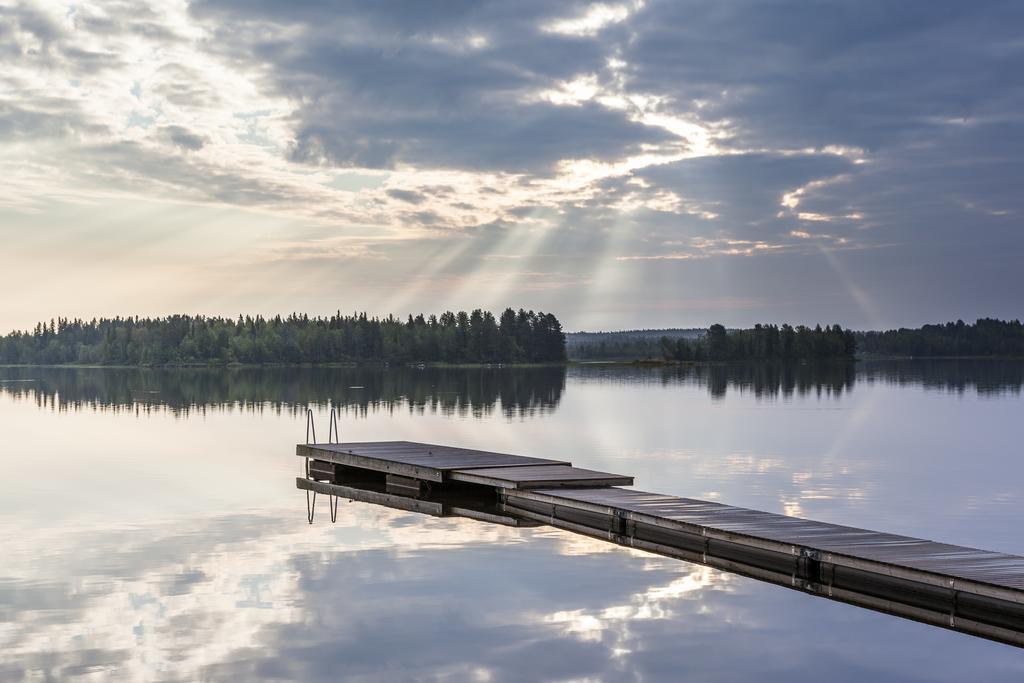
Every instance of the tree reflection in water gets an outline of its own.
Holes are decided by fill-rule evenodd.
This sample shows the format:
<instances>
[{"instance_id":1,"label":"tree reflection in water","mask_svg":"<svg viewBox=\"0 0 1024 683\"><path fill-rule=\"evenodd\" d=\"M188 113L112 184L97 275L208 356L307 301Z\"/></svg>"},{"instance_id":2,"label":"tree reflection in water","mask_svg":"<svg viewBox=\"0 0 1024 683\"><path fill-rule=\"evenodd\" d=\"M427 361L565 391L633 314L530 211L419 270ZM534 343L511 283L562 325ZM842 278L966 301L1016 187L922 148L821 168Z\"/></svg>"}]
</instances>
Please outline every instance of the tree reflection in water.
<instances>
[{"instance_id":1,"label":"tree reflection in water","mask_svg":"<svg viewBox=\"0 0 1024 683\"><path fill-rule=\"evenodd\" d=\"M976 359L918 360L805 363L737 363L659 366L585 364L572 366L441 368L365 367L122 368L0 367L0 392L53 409L149 410L162 409L183 413L230 408L298 413L307 407L333 405L349 414L362 415L372 411L419 410L448 415L486 415L497 410L509 417L544 413L557 409L568 380L634 383L684 384L705 387L713 399L722 399L728 392L751 393L759 399L771 400L810 395L838 396L854 390L858 383L886 383L959 393L975 391L979 394L1020 393L1024 382L1024 365L1021 361Z\"/></svg>"}]
</instances>

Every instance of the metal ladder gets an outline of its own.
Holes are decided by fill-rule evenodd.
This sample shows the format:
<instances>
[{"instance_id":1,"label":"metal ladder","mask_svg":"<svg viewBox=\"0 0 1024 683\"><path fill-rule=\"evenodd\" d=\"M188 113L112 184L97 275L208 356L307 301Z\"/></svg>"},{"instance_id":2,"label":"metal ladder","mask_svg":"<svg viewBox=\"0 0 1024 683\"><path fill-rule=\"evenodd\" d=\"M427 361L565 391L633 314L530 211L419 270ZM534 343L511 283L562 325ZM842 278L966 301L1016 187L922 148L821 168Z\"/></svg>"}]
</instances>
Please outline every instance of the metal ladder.
<instances>
[{"instance_id":1,"label":"metal ladder","mask_svg":"<svg viewBox=\"0 0 1024 683\"><path fill-rule=\"evenodd\" d=\"M340 443L340 434L338 424L338 417L336 407L332 405L330 409L328 444ZM306 445L317 444L316 437L315 420L312 408L307 408L306 433ZM309 525L313 524L315 515L316 491L311 492L307 488L306 492L307 512L307 518ZM335 523L337 519L339 497L328 493L331 522ZM304 460L304 476L308 479L310 478L309 463L308 455Z\"/></svg>"}]
</instances>

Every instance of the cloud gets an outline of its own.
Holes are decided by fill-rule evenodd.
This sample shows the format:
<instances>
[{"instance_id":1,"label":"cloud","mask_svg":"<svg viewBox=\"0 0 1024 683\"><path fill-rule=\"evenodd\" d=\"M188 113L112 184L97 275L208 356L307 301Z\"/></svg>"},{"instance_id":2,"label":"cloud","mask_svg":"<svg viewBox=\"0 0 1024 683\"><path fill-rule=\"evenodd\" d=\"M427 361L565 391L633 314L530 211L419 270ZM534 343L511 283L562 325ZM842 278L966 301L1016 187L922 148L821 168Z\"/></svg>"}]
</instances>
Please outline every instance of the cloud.
<instances>
[{"instance_id":1,"label":"cloud","mask_svg":"<svg viewBox=\"0 0 1024 683\"><path fill-rule=\"evenodd\" d=\"M205 137L191 132L182 126L174 125L163 127L161 132L171 143L184 150L189 151L197 151L203 148L208 141Z\"/></svg>"},{"instance_id":2,"label":"cloud","mask_svg":"<svg viewBox=\"0 0 1024 683\"><path fill-rule=\"evenodd\" d=\"M623 22L630 16L632 9L638 9L643 6L643 2L635 2L632 7L628 4L612 4L596 3L589 5L583 13L575 17L556 20L541 27L546 32L580 36L594 36L606 27Z\"/></svg>"},{"instance_id":3,"label":"cloud","mask_svg":"<svg viewBox=\"0 0 1024 683\"><path fill-rule=\"evenodd\" d=\"M896 6L876 0L828 3L812 11L797 1L726 0L710 5L661 1L554 5L540 0L368 3L315 0L196 0L189 3L81 2L66 11L53 3L25 2L0 8L0 165L9 184L0 191L3 206L36 212L55 199L107 200L112 195L258 211L318 226L320 231L272 241L317 254L333 238L357 234L366 240L335 252L348 263L381 257L410 265L402 241L448 241L454 253L473 255L444 267L472 277L491 248L501 255L518 242L528 270L549 273L557 254L571 261L570 281L600 281L614 264L657 260L678 270L734 256L738 243L763 244L745 262L769 253L807 257L827 251L934 249L917 281L942 277L966 250L991 250L1000 276L984 292L1006 310L1015 286L1008 255L1024 246L1013 222L1023 209L1018 192L1024 134L1024 89L1018 84L1024 56L1016 30L1024 16L1018 3L991 0L982 7L951 1ZM880 277L881 255L849 274L861 286L910 291L895 273ZM736 286L757 287L741 273ZM266 243L248 256L262 259Z\"/></svg>"},{"instance_id":4,"label":"cloud","mask_svg":"<svg viewBox=\"0 0 1024 683\"><path fill-rule=\"evenodd\" d=\"M632 24L636 37L623 49L622 58L630 64L637 87L663 92L684 107L699 101L702 111L737 122L737 142L756 145L772 139L780 148L845 144L874 150L929 130L928 117L962 117L988 110L1010 113L1022 93L1005 90L1005 75L1021 66L1015 28L1024 17L1024 9L1014 2L986 2L985 11L953 1L894 7L880 0L857 3L835 3L816 12L795 1L767 3L745 0L733 0L705 7L666 2L652 3Z\"/></svg>"},{"instance_id":5,"label":"cloud","mask_svg":"<svg viewBox=\"0 0 1024 683\"><path fill-rule=\"evenodd\" d=\"M426 198L422 193L414 191L398 189L391 189L386 191L387 196L412 204L418 204L423 202Z\"/></svg>"},{"instance_id":6,"label":"cloud","mask_svg":"<svg viewBox=\"0 0 1024 683\"><path fill-rule=\"evenodd\" d=\"M232 29L219 32L219 48L236 60L260 60L271 66L265 82L279 94L299 103L291 158L301 162L389 169L401 164L468 169L545 172L563 158L613 159L671 138L666 132L630 120L626 115L595 104L572 108L528 100L530 93L584 70L602 69L606 57L598 43L544 33L540 25L551 10L545 3L528 3L511 8L495 2L476 3L471 9L426 11L415 2L370 9L332 4L329 13L316 3L303 3L297 11L280 3L261 2L257 7L228 0L210 0L192 5L195 15L232 23ZM478 49L459 43L474 35L490 36ZM269 19L288 28L266 28Z\"/></svg>"},{"instance_id":7,"label":"cloud","mask_svg":"<svg viewBox=\"0 0 1024 683\"><path fill-rule=\"evenodd\" d=\"M571 110L548 103L523 104L516 102L466 102L428 118L416 111L412 93L403 114L385 120L373 114L376 102L366 101L362 113L353 103L342 84L322 86L326 92L309 96L316 104L300 111L301 120L290 155L293 160L306 163L365 168L394 168L399 164L479 170L548 173L558 161L569 158L612 160L640 150L642 146L668 141L669 135L629 121L595 104ZM385 85L396 92L406 88L401 82Z\"/></svg>"},{"instance_id":8,"label":"cloud","mask_svg":"<svg viewBox=\"0 0 1024 683\"><path fill-rule=\"evenodd\" d=\"M103 135L109 132L105 126L88 118L74 101L55 97L33 97L20 101L14 100L0 101L0 142L26 142Z\"/></svg>"}]
</instances>

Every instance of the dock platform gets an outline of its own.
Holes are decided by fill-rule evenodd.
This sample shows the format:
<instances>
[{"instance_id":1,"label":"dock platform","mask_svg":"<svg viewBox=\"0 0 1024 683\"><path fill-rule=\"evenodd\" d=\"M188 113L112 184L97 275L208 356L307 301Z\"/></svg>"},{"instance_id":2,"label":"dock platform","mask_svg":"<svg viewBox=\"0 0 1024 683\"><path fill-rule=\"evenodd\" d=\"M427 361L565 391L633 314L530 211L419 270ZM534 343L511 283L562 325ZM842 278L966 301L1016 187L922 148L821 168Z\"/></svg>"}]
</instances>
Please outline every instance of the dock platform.
<instances>
[{"instance_id":1,"label":"dock platform","mask_svg":"<svg viewBox=\"0 0 1024 683\"><path fill-rule=\"evenodd\" d=\"M545 524L623 545L714 567L824 597L1006 643L1024 648L1024 557L770 513L699 500L630 489L633 477L573 467L570 462L402 441L297 445L296 454L305 459L305 476L296 481L301 489L435 515L454 514L499 524Z\"/></svg>"},{"instance_id":2,"label":"dock platform","mask_svg":"<svg viewBox=\"0 0 1024 683\"><path fill-rule=\"evenodd\" d=\"M576 468L568 462L430 444L402 441L324 444L302 444L297 447L297 454L318 463L375 471L425 482L443 483L453 481L460 481L510 489L545 488L564 486L592 486L633 485L633 477Z\"/></svg>"}]
</instances>

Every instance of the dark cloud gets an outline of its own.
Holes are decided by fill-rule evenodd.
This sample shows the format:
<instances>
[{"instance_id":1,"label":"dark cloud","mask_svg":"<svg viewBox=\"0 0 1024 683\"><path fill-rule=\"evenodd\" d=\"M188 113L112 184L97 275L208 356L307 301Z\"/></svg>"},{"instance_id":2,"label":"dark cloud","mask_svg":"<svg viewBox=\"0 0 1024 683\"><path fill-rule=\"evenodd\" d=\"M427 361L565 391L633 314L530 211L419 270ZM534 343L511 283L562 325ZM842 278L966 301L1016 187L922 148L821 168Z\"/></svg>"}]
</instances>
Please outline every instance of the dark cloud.
<instances>
[{"instance_id":1,"label":"dark cloud","mask_svg":"<svg viewBox=\"0 0 1024 683\"><path fill-rule=\"evenodd\" d=\"M515 4L488 2L426 8L423 3L389 3L374 7L302 2L297 9L289 3L260 2L257 6L225 0L208 0L191 5L195 16L218 19L218 46L235 59L256 60L271 66L267 86L299 102L292 159L309 163L386 168L402 163L424 166L544 172L562 158L616 159L645 145L667 142L673 137L666 132L630 121L624 113L595 105L567 107L532 100L538 91L585 71L604 69L606 47L593 41L543 33L541 23L551 18L552 6L546 3ZM279 39L265 24L269 21L288 26L294 34Z\"/></svg>"},{"instance_id":2,"label":"dark cloud","mask_svg":"<svg viewBox=\"0 0 1024 683\"><path fill-rule=\"evenodd\" d=\"M45 14L29 4L24 3L12 7L8 6L0 7L0 31L9 35L15 27L21 31L31 34L40 40L45 46L55 41L62 36L63 32L57 24Z\"/></svg>"},{"instance_id":3,"label":"dark cloud","mask_svg":"<svg viewBox=\"0 0 1024 683\"><path fill-rule=\"evenodd\" d=\"M418 211L410 214L406 217L416 224L430 226L442 224L443 220L440 215L433 211Z\"/></svg>"},{"instance_id":4,"label":"dark cloud","mask_svg":"<svg viewBox=\"0 0 1024 683\"><path fill-rule=\"evenodd\" d=\"M804 155L784 156L762 153L695 158L647 168L634 175L648 181L657 188L670 189L700 207L720 215L732 226L755 225L774 218L780 208L780 199L783 194L817 179L827 178L851 170L855 166L848 160L834 155Z\"/></svg>"},{"instance_id":5,"label":"dark cloud","mask_svg":"<svg viewBox=\"0 0 1024 683\"><path fill-rule=\"evenodd\" d=\"M414 204L419 204L426 200L426 197L420 192L398 189L386 190L386 194L394 199Z\"/></svg>"},{"instance_id":6,"label":"dark cloud","mask_svg":"<svg viewBox=\"0 0 1024 683\"><path fill-rule=\"evenodd\" d=\"M1012 75L1024 68L1024 54L1019 45L1019 27L1024 19L1024 6L1014 2L963 3L952 1L895 4L878 0L859 2L819 2L731 0L715 4L654 2L634 21L635 39L623 46L623 58L629 63L631 83L637 88L674 95L679 106L691 109L694 98L707 100L706 114L735 120L740 133L739 144L803 147L842 144L874 149L929 130L934 119L983 115L993 110L1018 116L1021 91Z\"/></svg>"},{"instance_id":7,"label":"dark cloud","mask_svg":"<svg viewBox=\"0 0 1024 683\"><path fill-rule=\"evenodd\" d=\"M197 151L203 148L208 141L205 137L194 133L181 126L175 125L163 127L161 132L171 143L183 150L190 151Z\"/></svg>"},{"instance_id":8,"label":"dark cloud","mask_svg":"<svg viewBox=\"0 0 1024 683\"><path fill-rule=\"evenodd\" d=\"M72 46L68 46L62 49L63 57L75 66L75 73L80 74L94 72L106 69L115 69L125 65L118 55L114 53L83 49Z\"/></svg>"},{"instance_id":9,"label":"dark cloud","mask_svg":"<svg viewBox=\"0 0 1024 683\"><path fill-rule=\"evenodd\" d=\"M571 158L613 160L639 149L641 144L668 140L670 136L637 124L625 122L621 116L594 104L572 109L545 103L529 105L498 105L488 110L462 109L427 120L402 117L386 120L367 111L364 118L351 111L344 112L342 99L331 97L314 110L303 112L304 120L299 126L291 156L296 161L371 168L389 168L400 162L426 166L444 166L464 169L548 172L554 162Z\"/></svg>"},{"instance_id":10,"label":"dark cloud","mask_svg":"<svg viewBox=\"0 0 1024 683\"><path fill-rule=\"evenodd\" d=\"M379 30L398 32L404 36L449 28L454 24L464 24L471 17L488 7L495 8L498 3L475 0L454 0L443 3L423 3L412 1L365 3L354 0L296 0L289 2L278 0L193 0L189 9L199 17L218 16L242 11L246 17L258 18L288 24L299 22L313 24L329 21L335 21L337 17L356 18L359 24Z\"/></svg>"},{"instance_id":11,"label":"dark cloud","mask_svg":"<svg viewBox=\"0 0 1024 683\"><path fill-rule=\"evenodd\" d=\"M163 595L184 595L194 590L197 584L207 582L211 579L203 570L187 570L180 573L172 573L167 575L164 580L162 588L159 592Z\"/></svg>"},{"instance_id":12,"label":"dark cloud","mask_svg":"<svg viewBox=\"0 0 1024 683\"><path fill-rule=\"evenodd\" d=\"M70 17L75 29L99 36L110 37L131 34L139 35L162 42L180 42L183 38L165 25L163 17L151 7L136 1L105 0L101 9L97 7L77 6Z\"/></svg>"},{"instance_id":13,"label":"dark cloud","mask_svg":"<svg viewBox=\"0 0 1024 683\"><path fill-rule=\"evenodd\" d=\"M37 97L30 102L16 102L0 100L0 140L34 141L67 138L82 135L100 135L110 132L106 126L91 120L87 114L81 111L78 103L60 98Z\"/></svg>"}]
</instances>

